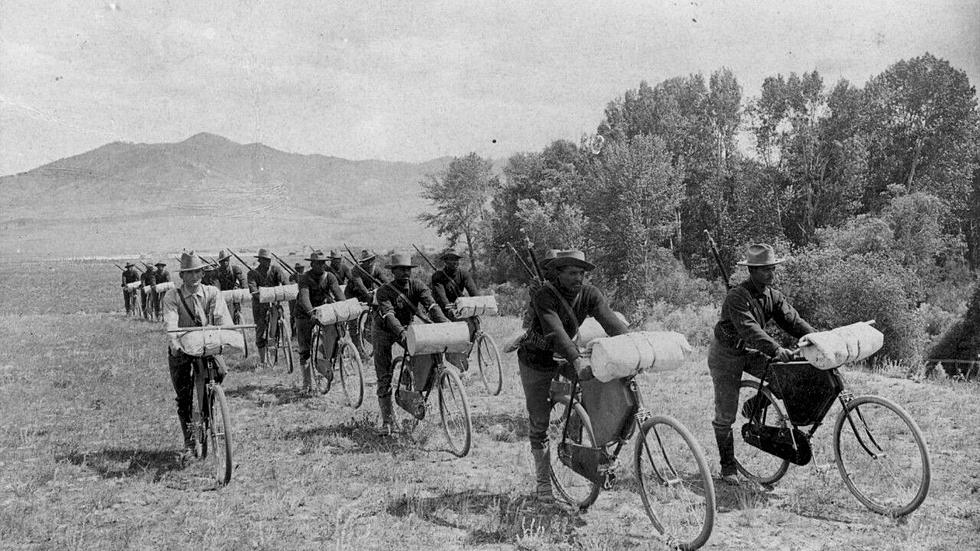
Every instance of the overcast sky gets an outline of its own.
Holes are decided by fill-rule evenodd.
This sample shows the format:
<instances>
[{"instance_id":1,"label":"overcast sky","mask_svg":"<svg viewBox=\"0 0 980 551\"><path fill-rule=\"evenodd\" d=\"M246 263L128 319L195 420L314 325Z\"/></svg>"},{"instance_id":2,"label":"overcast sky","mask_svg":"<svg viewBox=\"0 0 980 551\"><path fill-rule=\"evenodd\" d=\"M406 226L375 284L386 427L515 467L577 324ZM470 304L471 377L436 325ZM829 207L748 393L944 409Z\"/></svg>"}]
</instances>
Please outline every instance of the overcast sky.
<instances>
[{"instance_id":1,"label":"overcast sky","mask_svg":"<svg viewBox=\"0 0 980 551\"><path fill-rule=\"evenodd\" d=\"M842 76L860 85L895 62L930 52L966 72L974 86L980 77L980 0L803 1L591 2L445 2L395 1L303 2L240 0L53 2L0 0L0 175L21 171L113 141L174 142L205 130L243 143L260 142L289 152L326 154L353 159L422 160L471 152L497 158L519 151L539 150L555 138L573 139L596 129L606 103L645 80L652 84L673 76L731 68L742 85L744 96L756 96L766 75L819 70L829 87Z\"/></svg>"}]
</instances>

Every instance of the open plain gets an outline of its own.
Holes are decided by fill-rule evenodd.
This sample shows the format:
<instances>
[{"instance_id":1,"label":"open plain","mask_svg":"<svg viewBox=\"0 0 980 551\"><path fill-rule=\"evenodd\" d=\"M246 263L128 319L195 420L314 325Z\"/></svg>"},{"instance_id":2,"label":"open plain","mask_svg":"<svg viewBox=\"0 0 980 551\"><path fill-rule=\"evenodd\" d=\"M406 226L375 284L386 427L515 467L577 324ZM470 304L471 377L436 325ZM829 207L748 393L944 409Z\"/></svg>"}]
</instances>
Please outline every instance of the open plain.
<instances>
[{"instance_id":1,"label":"open plain","mask_svg":"<svg viewBox=\"0 0 980 551\"><path fill-rule=\"evenodd\" d=\"M586 512L539 511L530 496L532 484L523 401L514 354L504 356L504 393L490 397L472 372L465 376L475 432L472 452L461 460L449 454L437 418L394 438L378 437L373 369L369 368L364 406L355 411L342 405L338 389L323 397L305 398L298 391L298 374L287 374L282 364L271 370L256 369L254 358L232 358L226 384L234 423L235 469L231 485L217 489L198 463L178 463L179 433L165 357L165 338L159 324L128 318L122 313L117 270L109 262L48 262L0 263L0 493L0 548L9 549L656 549L659 545L643 510L628 463L624 460L616 486ZM976 383L919 383L853 368L845 375L856 393L876 393L900 402L918 421L931 448L933 477L931 493L921 509L898 521L870 513L847 492L833 463L828 426L816 433L814 465L793 469L774 489L738 490L718 485L718 517L707 549L755 550L764 549L968 549L980 542L980 426L975 421L980 388ZM711 428L711 385L702 350L681 371L640 376L643 391L653 412L672 414L692 429L717 471ZM519 319L489 318L485 324L498 341L518 327Z\"/></svg>"}]
</instances>

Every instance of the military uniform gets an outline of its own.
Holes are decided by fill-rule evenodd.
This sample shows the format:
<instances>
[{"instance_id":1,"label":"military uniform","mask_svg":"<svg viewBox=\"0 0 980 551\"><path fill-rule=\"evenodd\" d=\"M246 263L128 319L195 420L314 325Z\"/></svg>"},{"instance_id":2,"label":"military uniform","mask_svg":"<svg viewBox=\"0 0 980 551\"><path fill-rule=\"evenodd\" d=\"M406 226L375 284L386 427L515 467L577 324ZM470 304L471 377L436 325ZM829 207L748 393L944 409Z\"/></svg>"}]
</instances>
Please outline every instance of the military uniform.
<instances>
[{"instance_id":1,"label":"military uniform","mask_svg":"<svg viewBox=\"0 0 980 551\"><path fill-rule=\"evenodd\" d=\"M451 307L459 296L463 295L464 291L469 296L477 296L478 292L474 281L469 272L461 268L457 268L453 273L444 268L433 273L431 280L431 285L433 296L436 302L451 319L455 319L451 314Z\"/></svg>"},{"instance_id":2,"label":"military uniform","mask_svg":"<svg viewBox=\"0 0 980 551\"><path fill-rule=\"evenodd\" d=\"M311 353L310 348L314 323L311 317L313 309L321 305L343 300L343 294L334 273L325 267L320 271L312 269L298 277L299 294L297 299L296 320L296 331L302 368L304 387L308 387L312 384L309 371L306 367L306 362L310 361ZM331 358L339 335L335 324L322 328L323 341L321 345L326 358ZM311 262L326 262L326 258L320 251L314 251L307 260ZM323 374L329 378L332 376L332 371Z\"/></svg>"},{"instance_id":3,"label":"military uniform","mask_svg":"<svg viewBox=\"0 0 980 551\"><path fill-rule=\"evenodd\" d=\"M171 275L166 269L166 264L162 262L155 264L158 268L155 278L156 284L171 282ZM157 320L161 319L161 305L163 296L158 293L154 293L154 311Z\"/></svg>"},{"instance_id":4,"label":"military uniform","mask_svg":"<svg viewBox=\"0 0 980 551\"><path fill-rule=\"evenodd\" d=\"M228 262L223 265L223 259L219 259L219 266L213 272L213 280L216 287L223 291L225 290L244 289L248 288L248 284L244 273L240 266L233 265ZM241 324L241 303L234 303L231 313L235 324Z\"/></svg>"},{"instance_id":5,"label":"military uniform","mask_svg":"<svg viewBox=\"0 0 980 551\"><path fill-rule=\"evenodd\" d=\"M153 305L155 301L155 292L152 288L156 283L156 268L153 266L147 266L145 271L140 277L142 285L140 289L140 297L144 318L147 319L151 318Z\"/></svg>"},{"instance_id":6,"label":"military uniform","mask_svg":"<svg viewBox=\"0 0 980 551\"><path fill-rule=\"evenodd\" d=\"M134 292L126 288L127 284L135 282L140 280L140 275L135 269L134 265L131 263L127 263L125 269L122 273L122 283L124 303L125 310L128 315L132 313L133 306L133 302L135 299Z\"/></svg>"},{"instance_id":7,"label":"military uniform","mask_svg":"<svg viewBox=\"0 0 980 551\"><path fill-rule=\"evenodd\" d=\"M264 304L259 301L259 287L272 287L286 284L287 278L282 271L271 263L271 255L267 257L263 256L258 258L269 258L270 262L263 266L261 261L259 267L252 269L247 275L247 284L252 297L252 303L253 319L256 326L256 345L259 349L260 358L264 359L267 338L270 304ZM262 248L258 254L268 253Z\"/></svg>"}]
</instances>

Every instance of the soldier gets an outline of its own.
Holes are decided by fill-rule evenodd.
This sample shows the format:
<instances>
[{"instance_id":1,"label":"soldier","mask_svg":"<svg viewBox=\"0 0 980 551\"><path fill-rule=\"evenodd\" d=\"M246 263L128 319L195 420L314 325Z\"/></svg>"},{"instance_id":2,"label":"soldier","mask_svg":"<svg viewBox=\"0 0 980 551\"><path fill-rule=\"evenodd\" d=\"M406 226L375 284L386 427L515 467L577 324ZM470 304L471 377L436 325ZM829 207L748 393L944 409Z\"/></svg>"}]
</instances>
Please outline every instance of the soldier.
<instances>
[{"instance_id":1,"label":"soldier","mask_svg":"<svg viewBox=\"0 0 980 551\"><path fill-rule=\"evenodd\" d=\"M457 298L465 293L470 296L477 296L476 286L469 272L459 267L461 255L451 248L448 248L440 254L439 259L443 261L443 268L434 272L431 278L431 288L435 301L451 320L456 319L451 307Z\"/></svg>"},{"instance_id":2,"label":"soldier","mask_svg":"<svg viewBox=\"0 0 980 551\"><path fill-rule=\"evenodd\" d=\"M132 262L127 262L122 273L122 285L124 302L126 314L130 315L134 306L133 302L135 299L134 292L127 288L127 284L135 282L140 279L140 274L136 271L135 266Z\"/></svg>"},{"instance_id":3,"label":"soldier","mask_svg":"<svg viewBox=\"0 0 980 551\"><path fill-rule=\"evenodd\" d=\"M152 286L156 284L156 270L155 266L144 264L146 270L141 276L142 287L140 289L140 298L144 319L150 319L152 313L153 305L155 301L155 292Z\"/></svg>"},{"instance_id":4,"label":"soldier","mask_svg":"<svg viewBox=\"0 0 980 551\"><path fill-rule=\"evenodd\" d=\"M382 285L390 281L390 277L385 274L375 263L376 254L364 248L357 263L351 270L351 277L344 290L346 298L356 298L361 302L368 304L372 309L372 315L367 323L374 323L369 320L374 318L374 311L376 307L376 301L374 295L377 287L375 282ZM361 347L361 336L356 320L350 323L351 336L362 355L364 351Z\"/></svg>"},{"instance_id":5,"label":"soldier","mask_svg":"<svg viewBox=\"0 0 980 551\"><path fill-rule=\"evenodd\" d=\"M329 269L336 277L340 286L345 290L350 281L352 274L351 268L346 264L345 264L342 256L335 250L331 250L329 256L330 262Z\"/></svg>"},{"instance_id":6,"label":"soldier","mask_svg":"<svg viewBox=\"0 0 980 551\"><path fill-rule=\"evenodd\" d=\"M166 292L161 302L164 320L167 330L204 325L231 325L231 318L225 302L220 295L220 291L214 287L201 285L205 262L192 252L184 252L181 257L178 274L183 284ZM193 395L192 364L194 358L183 353L180 348L177 333L169 333L168 361L173 387L176 394L177 413L184 439L184 456L193 455L195 448L194 434L192 422ZM220 355L214 358L218 367L218 383L225 377L225 367L223 359Z\"/></svg>"},{"instance_id":7,"label":"soldier","mask_svg":"<svg viewBox=\"0 0 980 551\"><path fill-rule=\"evenodd\" d=\"M262 367L267 367L266 354L269 314L270 305L259 302L259 287L271 287L285 284L287 278L279 268L272 265L272 255L266 248L260 248L256 256L259 266L249 271L247 278L248 287L252 297L252 303L253 319L256 326L256 343L259 353L259 362Z\"/></svg>"},{"instance_id":8,"label":"soldier","mask_svg":"<svg viewBox=\"0 0 980 551\"><path fill-rule=\"evenodd\" d=\"M322 251L316 250L307 259L310 263L310 271L298 277L299 294L297 299L298 307L296 313L296 332L299 348L304 391L312 391L311 374L307 367L311 354L310 346L313 327L312 314L314 308L326 304L343 300L343 294L333 272L327 269L327 257ZM333 350L339 335L335 325L330 325L323 328L323 344L324 356L329 359L333 356ZM332 380L332 370L320 371L328 380Z\"/></svg>"},{"instance_id":9,"label":"soldier","mask_svg":"<svg viewBox=\"0 0 980 551\"><path fill-rule=\"evenodd\" d=\"M171 275L166 269L166 262L160 261L155 264L157 270L155 278L156 280L156 284L166 283L171 281ZM161 307L163 295L159 293L154 293L154 309L156 320L161 320Z\"/></svg>"},{"instance_id":10,"label":"soldier","mask_svg":"<svg viewBox=\"0 0 980 551\"><path fill-rule=\"evenodd\" d=\"M712 423L720 457L722 480L729 484L739 484L731 426L735 420L740 386L743 370L756 377L762 376L767 356L784 361L792 358L792 352L780 346L764 329L771 319L791 336L799 338L815 330L802 319L782 294L771 286L774 281L776 266L785 260L776 258L773 247L767 244L755 244L748 247L745 259L737 263L748 268L750 278L729 291L722 306L720 318L714 329L714 337L708 351L708 368L713 381L715 415ZM755 408L746 402L742 415ZM751 353L745 348L751 348L763 354Z\"/></svg>"},{"instance_id":11,"label":"soldier","mask_svg":"<svg viewBox=\"0 0 980 551\"><path fill-rule=\"evenodd\" d=\"M214 280L218 288L223 291L226 290L243 289L248 288L246 277L241 267L231 263L232 255L226 250L220 250L218 257L218 266L214 273ZM231 311L233 320L236 325L241 324L241 303L234 303Z\"/></svg>"},{"instance_id":12,"label":"soldier","mask_svg":"<svg viewBox=\"0 0 980 551\"><path fill-rule=\"evenodd\" d=\"M556 354L567 361L567 367L561 370L561 374L573 380L591 378L591 371L579 356L579 350L572 340L582 322L592 315L611 337L627 332L627 327L612 311L603 295L596 287L584 283L585 272L594 269L594 265L586 261L584 253L575 249L558 251L547 267L554 272L554 280L545 282L531 297L532 316L528 336L522 341L518 350L519 373L524 391L529 422L529 440L535 467L536 488L535 495L542 502L550 503L554 501L550 476L551 468L548 434L549 417L552 404L549 391L551 382L559 373L559 365L554 358Z\"/></svg>"},{"instance_id":13,"label":"soldier","mask_svg":"<svg viewBox=\"0 0 980 551\"><path fill-rule=\"evenodd\" d=\"M398 343L405 347L406 328L417 314L428 317L434 322L444 322L448 321L434 300L428 288L420 281L411 277L411 270L416 267L411 261L411 255L400 253L393 254L386 268L392 271L394 279L378 288L377 295L379 314L374 321L373 333L374 359L377 378L377 394L382 417L382 431L389 434L394 430L394 420L391 397L392 367L392 345Z\"/></svg>"},{"instance_id":14,"label":"soldier","mask_svg":"<svg viewBox=\"0 0 980 551\"><path fill-rule=\"evenodd\" d=\"M296 334L296 320L297 300L291 300L288 302L290 311L290 325L291 333L295 338ZM305 266L298 262L294 264L293 273L289 274L287 280L291 283L297 283L300 276L304 274Z\"/></svg>"},{"instance_id":15,"label":"soldier","mask_svg":"<svg viewBox=\"0 0 980 551\"><path fill-rule=\"evenodd\" d=\"M216 277L216 266L208 262L204 266L202 279L201 284L218 288L218 285Z\"/></svg>"}]
</instances>

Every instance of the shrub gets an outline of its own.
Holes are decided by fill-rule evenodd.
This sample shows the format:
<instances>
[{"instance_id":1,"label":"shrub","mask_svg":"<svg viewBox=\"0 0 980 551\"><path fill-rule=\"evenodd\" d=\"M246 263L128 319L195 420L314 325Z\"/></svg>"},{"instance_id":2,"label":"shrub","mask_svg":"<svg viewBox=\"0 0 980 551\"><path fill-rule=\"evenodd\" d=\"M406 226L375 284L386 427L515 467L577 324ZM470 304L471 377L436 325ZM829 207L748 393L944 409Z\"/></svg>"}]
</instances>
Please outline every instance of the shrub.
<instances>
[{"instance_id":1,"label":"shrub","mask_svg":"<svg viewBox=\"0 0 980 551\"><path fill-rule=\"evenodd\" d=\"M966 312L962 319L950 326L936 344L929 352L928 357L938 359L977 360L980 353L980 284L977 284L971 298ZM956 366L950 365L947 369L947 373L957 374Z\"/></svg>"},{"instance_id":2,"label":"shrub","mask_svg":"<svg viewBox=\"0 0 980 551\"><path fill-rule=\"evenodd\" d=\"M490 286L490 290L496 297L499 315L504 316L523 316L529 300L528 286L516 284L509 282L503 282L505 283Z\"/></svg>"},{"instance_id":3,"label":"shrub","mask_svg":"<svg viewBox=\"0 0 980 551\"><path fill-rule=\"evenodd\" d=\"M713 333L713 328L719 317L719 307L715 305L687 305L680 308L662 301L654 303L643 312L644 320L641 326L643 330L656 331L675 331L686 336L691 345L707 347L710 343Z\"/></svg>"}]
</instances>

